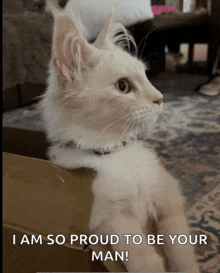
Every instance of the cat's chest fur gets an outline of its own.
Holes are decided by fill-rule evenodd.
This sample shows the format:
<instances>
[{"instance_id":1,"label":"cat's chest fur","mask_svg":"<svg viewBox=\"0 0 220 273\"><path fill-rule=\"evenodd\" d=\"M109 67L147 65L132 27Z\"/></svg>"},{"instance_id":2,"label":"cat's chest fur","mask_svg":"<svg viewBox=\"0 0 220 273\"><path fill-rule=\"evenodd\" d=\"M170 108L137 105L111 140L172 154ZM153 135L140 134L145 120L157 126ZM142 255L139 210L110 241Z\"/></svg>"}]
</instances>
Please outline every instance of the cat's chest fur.
<instances>
[{"instance_id":1,"label":"cat's chest fur","mask_svg":"<svg viewBox=\"0 0 220 273\"><path fill-rule=\"evenodd\" d=\"M117 152L104 156L100 159L100 163L97 169L97 175L93 182L92 189L94 196L94 212L91 218L91 228L94 229L98 226L102 220L118 213L124 213L129 214L136 218L140 223L143 228L149 215L155 216L155 208L154 203L158 202L166 191L162 177L161 169L159 161L154 152L146 148L140 143L136 143L124 148Z\"/></svg>"},{"instance_id":2,"label":"cat's chest fur","mask_svg":"<svg viewBox=\"0 0 220 273\"><path fill-rule=\"evenodd\" d=\"M145 225L147 216L152 215L155 219L157 216L157 207L163 206L163 204L169 197L172 192L177 186L176 180L168 178L168 174L162 166L156 154L151 150L145 147L144 143L140 141L130 142L126 146L119 149L108 154L98 155L85 150L69 148L58 144L51 147L49 153L49 157L54 164L59 166L71 169L84 167L96 170L96 175L92 183L92 191L94 196L94 200L92 214L90 218L90 226L93 231L100 225L102 221L116 214L125 213L129 214L136 218L143 227Z\"/></svg>"},{"instance_id":3,"label":"cat's chest fur","mask_svg":"<svg viewBox=\"0 0 220 273\"><path fill-rule=\"evenodd\" d=\"M116 152L110 153L109 155L103 156L100 160L100 164L97 170L98 174L93 187L93 191L97 194L107 195L110 200L115 201L127 197L139 195L140 189L143 195L144 192L146 195L157 188L160 183L159 175L159 163L155 153L148 149L143 147L142 144L136 143L138 144L132 144Z\"/></svg>"}]
</instances>

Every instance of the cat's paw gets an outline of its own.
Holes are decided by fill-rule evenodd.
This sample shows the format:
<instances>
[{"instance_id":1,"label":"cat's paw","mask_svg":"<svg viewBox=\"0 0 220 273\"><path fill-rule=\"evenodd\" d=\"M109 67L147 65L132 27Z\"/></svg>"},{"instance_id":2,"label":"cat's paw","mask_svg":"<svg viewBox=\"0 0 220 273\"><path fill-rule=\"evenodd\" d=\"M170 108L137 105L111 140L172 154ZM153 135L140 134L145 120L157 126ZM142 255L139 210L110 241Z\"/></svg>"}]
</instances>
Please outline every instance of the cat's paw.
<instances>
[{"instance_id":1,"label":"cat's paw","mask_svg":"<svg viewBox=\"0 0 220 273\"><path fill-rule=\"evenodd\" d=\"M185 263L185 265L175 265L175 262L172 263L172 265L167 264L167 268L169 272L179 272L196 273L200 273L200 270L198 266L195 261L193 264L188 262L187 260Z\"/></svg>"},{"instance_id":2,"label":"cat's paw","mask_svg":"<svg viewBox=\"0 0 220 273\"><path fill-rule=\"evenodd\" d=\"M100 162L98 158L82 150L75 149L69 148L63 145L62 145L57 144L51 147L50 147L47 154L51 162L56 166L68 169L72 169L84 167L87 167L95 169L99 166Z\"/></svg>"},{"instance_id":3,"label":"cat's paw","mask_svg":"<svg viewBox=\"0 0 220 273\"><path fill-rule=\"evenodd\" d=\"M148 271L146 272L165 272L164 262L162 258L157 254L156 254L154 255L153 255L148 258L147 259L147 269Z\"/></svg>"},{"instance_id":4,"label":"cat's paw","mask_svg":"<svg viewBox=\"0 0 220 273\"><path fill-rule=\"evenodd\" d=\"M128 271L132 272L165 272L165 268L163 259L157 254L149 256L147 256L143 259L141 259L141 260L137 258L132 264L129 264L125 267L127 267Z\"/></svg>"},{"instance_id":5,"label":"cat's paw","mask_svg":"<svg viewBox=\"0 0 220 273\"><path fill-rule=\"evenodd\" d=\"M195 265L186 271L188 273L200 273L200 270L197 264L193 264Z\"/></svg>"},{"instance_id":6,"label":"cat's paw","mask_svg":"<svg viewBox=\"0 0 220 273\"><path fill-rule=\"evenodd\" d=\"M82 164L80 164L80 152L77 150L69 148L59 144L57 144L51 147L50 147L47 154L51 162L55 165L62 168L71 169L82 167Z\"/></svg>"},{"instance_id":7,"label":"cat's paw","mask_svg":"<svg viewBox=\"0 0 220 273\"><path fill-rule=\"evenodd\" d=\"M59 167L70 168L70 164L68 158L71 155L68 155L67 151L64 150L61 145L54 145L48 149L47 155L50 161L55 165Z\"/></svg>"}]
</instances>

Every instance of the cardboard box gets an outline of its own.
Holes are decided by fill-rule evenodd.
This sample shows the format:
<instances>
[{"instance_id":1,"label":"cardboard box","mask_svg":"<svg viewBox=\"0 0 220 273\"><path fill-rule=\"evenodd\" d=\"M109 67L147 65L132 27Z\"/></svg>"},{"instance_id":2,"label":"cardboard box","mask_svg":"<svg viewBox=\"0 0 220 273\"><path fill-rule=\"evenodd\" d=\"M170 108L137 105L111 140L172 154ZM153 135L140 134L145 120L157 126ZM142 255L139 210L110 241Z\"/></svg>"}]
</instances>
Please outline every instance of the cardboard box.
<instances>
[{"instance_id":1,"label":"cardboard box","mask_svg":"<svg viewBox=\"0 0 220 273\"><path fill-rule=\"evenodd\" d=\"M3 176L3 273L62 272L124 272L126 271L120 262L91 260L91 253L93 251L106 253L110 249L99 244L95 245L90 245L87 251L83 251L83 246L77 242L70 243L70 236L75 235L80 236L82 233L86 235L92 203L91 183L94 177L92 171L85 169L80 169L68 171L62 170L52 165L49 161L37 158L33 156L44 157L43 152L46 149L45 138L41 132L36 133L24 130L18 130L9 128L3 128ZM21 147L25 147L26 151L29 156L19 155L19 152L24 153ZM14 154L11 147L18 151L18 154ZM51 237L47 238L50 233ZM32 152L33 157L30 156Z\"/></svg>"}]
</instances>

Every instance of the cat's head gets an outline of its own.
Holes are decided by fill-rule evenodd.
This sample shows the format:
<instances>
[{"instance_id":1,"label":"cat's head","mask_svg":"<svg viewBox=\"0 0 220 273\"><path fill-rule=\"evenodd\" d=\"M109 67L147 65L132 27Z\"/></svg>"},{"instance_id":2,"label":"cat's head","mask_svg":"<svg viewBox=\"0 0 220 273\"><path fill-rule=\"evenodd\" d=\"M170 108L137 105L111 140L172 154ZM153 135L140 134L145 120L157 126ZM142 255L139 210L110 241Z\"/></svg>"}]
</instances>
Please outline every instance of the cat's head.
<instances>
[{"instance_id":1,"label":"cat's head","mask_svg":"<svg viewBox=\"0 0 220 273\"><path fill-rule=\"evenodd\" d=\"M52 59L50 65L50 73L47 91L42 102L43 114L46 126L48 136L51 141L60 141L64 143L72 140L77 143L86 148L110 148L127 139L133 133L144 131L155 121L161 110L163 98L160 92L151 85L146 76L144 63L125 51L119 44L129 38L129 35L125 32L116 39L114 35L116 27L114 20L114 13L112 12L106 24L94 44L89 44L82 36L73 20L67 15L62 13L55 18L52 51Z\"/></svg>"}]
</instances>

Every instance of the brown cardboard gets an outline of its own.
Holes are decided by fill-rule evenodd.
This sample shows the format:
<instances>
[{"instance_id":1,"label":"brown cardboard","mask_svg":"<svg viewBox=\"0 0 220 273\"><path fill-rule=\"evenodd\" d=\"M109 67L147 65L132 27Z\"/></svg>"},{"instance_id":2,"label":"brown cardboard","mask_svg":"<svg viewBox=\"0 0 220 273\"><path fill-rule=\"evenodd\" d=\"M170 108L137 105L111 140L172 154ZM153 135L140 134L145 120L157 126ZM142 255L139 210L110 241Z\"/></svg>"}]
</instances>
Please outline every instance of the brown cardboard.
<instances>
[{"instance_id":1,"label":"brown cardboard","mask_svg":"<svg viewBox=\"0 0 220 273\"><path fill-rule=\"evenodd\" d=\"M90 246L88 251L83 251L83 246L78 244L69 245L69 238L70 234L86 234L92 203L91 183L94 177L92 171L85 169L80 169L68 171L62 170L52 165L49 161L8 153L3 153L3 239L4 243L3 248L3 272L8 273L56 272L126 272L120 262L102 261L91 261L91 254L92 250L105 252L110 249L101 245ZM66 239L66 243L62 245L48 245L47 234L59 235L60 234L64 235ZM42 235L42 246L38 243L33 243L33 245L23 244L19 244L25 233L31 242L31 235ZM36 152L36 149L32 150L33 141L31 137L34 133L25 131L24 138L21 142L21 146L26 142L26 150L29 155L31 150ZM5 141L13 144L13 135L9 129L10 135L8 139L3 137L3 147L5 147ZM21 129L15 139L15 143L19 143L18 138L22 139ZM16 244L13 246L13 235L16 234ZM35 144L40 147L40 140L45 138L39 138L39 143ZM31 149L28 149L29 144Z\"/></svg>"},{"instance_id":2,"label":"brown cardboard","mask_svg":"<svg viewBox=\"0 0 220 273\"><path fill-rule=\"evenodd\" d=\"M20 230L14 226L10 228L10 227L4 224L3 231L3 273L25 273L48 272L87 272L100 271L104 272L108 270L98 261L91 263L91 251L84 252L76 249L72 249L65 246L52 245L50 246L46 245L45 240L43 245L36 244L34 245L12 245L12 238L13 234L16 234L17 240L22 238L23 234L29 233L25 230Z\"/></svg>"}]
</instances>

